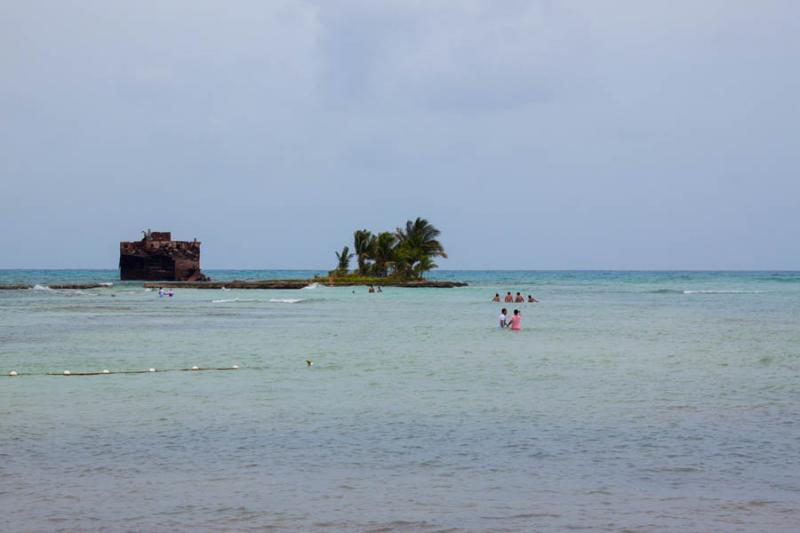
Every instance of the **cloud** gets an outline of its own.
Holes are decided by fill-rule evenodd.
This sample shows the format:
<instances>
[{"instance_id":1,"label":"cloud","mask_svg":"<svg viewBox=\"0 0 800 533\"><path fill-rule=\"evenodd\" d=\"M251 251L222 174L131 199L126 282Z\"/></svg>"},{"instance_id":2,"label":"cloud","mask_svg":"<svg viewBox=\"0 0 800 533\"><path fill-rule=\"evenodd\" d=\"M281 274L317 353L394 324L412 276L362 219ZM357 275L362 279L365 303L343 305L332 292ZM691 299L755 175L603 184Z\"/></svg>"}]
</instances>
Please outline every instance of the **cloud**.
<instances>
[{"instance_id":1,"label":"cloud","mask_svg":"<svg viewBox=\"0 0 800 533\"><path fill-rule=\"evenodd\" d=\"M328 98L326 103L353 109L438 112L473 112L507 110L554 99L575 79L581 79L588 48L581 18L567 9L543 2L471 2L453 3L419 2L319 4L320 40L323 92Z\"/></svg>"},{"instance_id":2,"label":"cloud","mask_svg":"<svg viewBox=\"0 0 800 533\"><path fill-rule=\"evenodd\" d=\"M0 212L2 266L42 266L60 253L19 244L52 234L64 255L78 249L88 265L115 265L113 242L149 226L197 236L206 243L206 257L216 266L326 266L330 250L357 227L391 228L407 217L423 215L446 231L452 265L528 266L708 267L705 240L675 252L654 246L649 235L677 244L689 232L717 242L718 266L797 266L800 256L786 245L800 209L798 123L800 4L783 0L690 2L590 1L383 1L290 0L221 2L208 0L116 2L78 2L0 2L0 178L8 201ZM228 234L263 246L232 248L234 255L217 254ZM726 232L745 226L753 228L738 242ZM279 260L267 250L282 250Z\"/></svg>"}]
</instances>

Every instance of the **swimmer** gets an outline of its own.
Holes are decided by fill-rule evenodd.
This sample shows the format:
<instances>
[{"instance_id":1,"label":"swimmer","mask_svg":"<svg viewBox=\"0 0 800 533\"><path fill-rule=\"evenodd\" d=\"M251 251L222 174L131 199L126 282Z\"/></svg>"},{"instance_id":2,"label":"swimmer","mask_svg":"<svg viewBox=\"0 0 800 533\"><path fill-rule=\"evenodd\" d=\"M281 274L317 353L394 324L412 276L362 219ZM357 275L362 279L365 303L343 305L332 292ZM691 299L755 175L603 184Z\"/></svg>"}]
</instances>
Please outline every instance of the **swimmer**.
<instances>
[{"instance_id":1,"label":"swimmer","mask_svg":"<svg viewBox=\"0 0 800 533\"><path fill-rule=\"evenodd\" d=\"M500 302L500 298L499 293L496 293L492 300L492 302Z\"/></svg>"},{"instance_id":2,"label":"swimmer","mask_svg":"<svg viewBox=\"0 0 800 533\"><path fill-rule=\"evenodd\" d=\"M510 327L512 331L519 331L521 328L520 324L521 322L521 316L519 310L515 309L511 318L510 323Z\"/></svg>"},{"instance_id":3,"label":"swimmer","mask_svg":"<svg viewBox=\"0 0 800 533\"><path fill-rule=\"evenodd\" d=\"M520 292L517 292L514 301L516 303L524 303L524 299Z\"/></svg>"},{"instance_id":4,"label":"swimmer","mask_svg":"<svg viewBox=\"0 0 800 533\"><path fill-rule=\"evenodd\" d=\"M371 293L375 293L375 288L371 285L369 285L369 287L368 292Z\"/></svg>"},{"instance_id":5,"label":"swimmer","mask_svg":"<svg viewBox=\"0 0 800 533\"><path fill-rule=\"evenodd\" d=\"M164 296L165 294L165 292L163 288L161 286L158 291L159 296L160 298Z\"/></svg>"},{"instance_id":6,"label":"swimmer","mask_svg":"<svg viewBox=\"0 0 800 533\"><path fill-rule=\"evenodd\" d=\"M507 322L507 310L506 308L502 308L501 312L498 318L499 324L500 329L507 327L508 323Z\"/></svg>"},{"instance_id":7,"label":"swimmer","mask_svg":"<svg viewBox=\"0 0 800 533\"><path fill-rule=\"evenodd\" d=\"M380 293L382 293L383 292L381 286L378 286L377 288L377 292Z\"/></svg>"},{"instance_id":8,"label":"swimmer","mask_svg":"<svg viewBox=\"0 0 800 533\"><path fill-rule=\"evenodd\" d=\"M513 303L513 297L510 291L505 295L504 300L507 303Z\"/></svg>"},{"instance_id":9,"label":"swimmer","mask_svg":"<svg viewBox=\"0 0 800 533\"><path fill-rule=\"evenodd\" d=\"M531 295L528 295L527 300L528 303L537 303L540 301Z\"/></svg>"}]
</instances>

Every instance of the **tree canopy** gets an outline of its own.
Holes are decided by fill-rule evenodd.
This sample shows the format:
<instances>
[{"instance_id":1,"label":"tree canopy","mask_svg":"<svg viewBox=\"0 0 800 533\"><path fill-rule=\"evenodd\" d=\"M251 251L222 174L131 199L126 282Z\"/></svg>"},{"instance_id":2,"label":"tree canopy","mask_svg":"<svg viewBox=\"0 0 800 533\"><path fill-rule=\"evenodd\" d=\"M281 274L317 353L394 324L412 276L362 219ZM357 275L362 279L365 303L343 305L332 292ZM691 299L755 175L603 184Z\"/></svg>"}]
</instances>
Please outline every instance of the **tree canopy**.
<instances>
[{"instance_id":1,"label":"tree canopy","mask_svg":"<svg viewBox=\"0 0 800 533\"><path fill-rule=\"evenodd\" d=\"M439 266L433 260L437 257L448 257L439 239L440 231L425 219L420 217L414 220L408 220L404 227L399 227L393 232L386 231L375 234L365 229L356 230L353 235L353 244L354 254L349 252L349 247L345 246L341 253L337 252L337 268L330 274L343 275L348 274L350 257L356 256L357 270L353 273L362 276L387 277L398 277L404 279L421 279L425 273Z\"/></svg>"},{"instance_id":2,"label":"tree canopy","mask_svg":"<svg viewBox=\"0 0 800 533\"><path fill-rule=\"evenodd\" d=\"M344 246L341 252L336 252L337 261L337 265L336 272L340 274L345 274L349 270L349 266L350 260L353 256L353 254L349 252L349 246Z\"/></svg>"}]
</instances>

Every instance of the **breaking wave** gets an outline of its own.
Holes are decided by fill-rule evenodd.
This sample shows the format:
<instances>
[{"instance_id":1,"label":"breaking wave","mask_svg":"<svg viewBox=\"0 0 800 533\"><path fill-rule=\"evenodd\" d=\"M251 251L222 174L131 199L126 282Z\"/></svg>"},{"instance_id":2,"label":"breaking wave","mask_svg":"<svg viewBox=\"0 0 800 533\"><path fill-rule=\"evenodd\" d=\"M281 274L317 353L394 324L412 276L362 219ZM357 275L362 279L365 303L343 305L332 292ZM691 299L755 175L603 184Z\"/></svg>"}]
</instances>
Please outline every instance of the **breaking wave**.
<instances>
[{"instance_id":1,"label":"breaking wave","mask_svg":"<svg viewBox=\"0 0 800 533\"><path fill-rule=\"evenodd\" d=\"M273 298L268 301L275 303L283 303L292 304L299 303L305 300L301 299L285 298Z\"/></svg>"},{"instance_id":2,"label":"breaking wave","mask_svg":"<svg viewBox=\"0 0 800 533\"><path fill-rule=\"evenodd\" d=\"M303 289L316 289L319 287L319 283L315 282L312 283L302 288Z\"/></svg>"},{"instance_id":3,"label":"breaking wave","mask_svg":"<svg viewBox=\"0 0 800 533\"><path fill-rule=\"evenodd\" d=\"M682 294L759 294L764 291L755 291L733 290L684 290Z\"/></svg>"},{"instance_id":4,"label":"breaking wave","mask_svg":"<svg viewBox=\"0 0 800 533\"><path fill-rule=\"evenodd\" d=\"M693 290L671 289L656 289L648 292L652 294L682 294L686 295L699 294L759 294L764 291L731 290Z\"/></svg>"},{"instance_id":5,"label":"breaking wave","mask_svg":"<svg viewBox=\"0 0 800 533\"><path fill-rule=\"evenodd\" d=\"M231 299L222 299L212 300L212 303L224 303L245 302L253 302L258 300L252 299L237 298L233 298Z\"/></svg>"},{"instance_id":6,"label":"breaking wave","mask_svg":"<svg viewBox=\"0 0 800 533\"><path fill-rule=\"evenodd\" d=\"M113 283L111 282L103 282L98 284L98 285L103 286L109 287L113 286Z\"/></svg>"},{"instance_id":7,"label":"breaking wave","mask_svg":"<svg viewBox=\"0 0 800 533\"><path fill-rule=\"evenodd\" d=\"M39 290L48 291L52 291L53 289L46 285L37 284L32 287L32 290Z\"/></svg>"}]
</instances>

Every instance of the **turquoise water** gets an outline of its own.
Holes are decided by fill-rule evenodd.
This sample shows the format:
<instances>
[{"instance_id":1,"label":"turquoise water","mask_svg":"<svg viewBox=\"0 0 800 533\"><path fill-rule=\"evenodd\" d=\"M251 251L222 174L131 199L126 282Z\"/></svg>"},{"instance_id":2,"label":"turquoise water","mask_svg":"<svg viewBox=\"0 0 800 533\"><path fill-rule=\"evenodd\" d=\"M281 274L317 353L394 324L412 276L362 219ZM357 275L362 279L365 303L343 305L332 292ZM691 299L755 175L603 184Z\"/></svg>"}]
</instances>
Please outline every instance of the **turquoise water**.
<instances>
[{"instance_id":1,"label":"turquoise water","mask_svg":"<svg viewBox=\"0 0 800 533\"><path fill-rule=\"evenodd\" d=\"M36 290L0 291L0 371L33 374L0 378L0 505L10 530L326 530L591 530L793 531L800 518L800 272L436 272L434 278L467 280L471 286L457 289L385 289L383 294L368 294L365 289L315 287L298 291L180 290L167 299L132 283L118 284L116 271L0 271L0 282L41 284ZM212 372L168 372L80 377L46 376L46 372L227 367L236 364L239 370ZM213 279L302 277L314 272L209 271ZM500 306L522 309L523 330L517 334L494 327ZM47 282L114 281L114 287L81 291L48 291ZM536 295L540 304L493 304L490 296L510 290Z\"/></svg>"}]
</instances>

